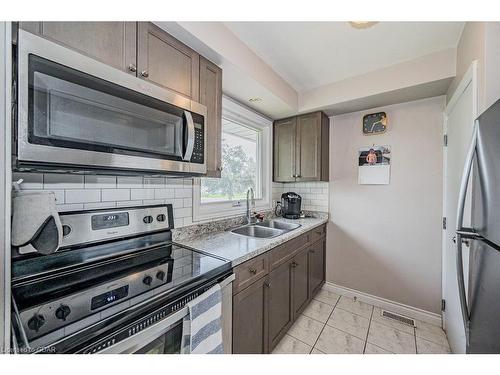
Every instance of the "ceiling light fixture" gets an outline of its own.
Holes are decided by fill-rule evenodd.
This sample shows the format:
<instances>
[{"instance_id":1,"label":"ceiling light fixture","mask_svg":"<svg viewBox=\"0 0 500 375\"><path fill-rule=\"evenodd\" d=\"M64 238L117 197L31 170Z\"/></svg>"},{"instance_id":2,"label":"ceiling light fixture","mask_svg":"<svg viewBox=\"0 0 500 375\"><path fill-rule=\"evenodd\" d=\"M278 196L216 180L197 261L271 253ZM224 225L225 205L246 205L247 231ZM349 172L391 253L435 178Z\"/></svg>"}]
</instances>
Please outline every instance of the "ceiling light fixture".
<instances>
[{"instance_id":1,"label":"ceiling light fixture","mask_svg":"<svg viewBox=\"0 0 500 375\"><path fill-rule=\"evenodd\" d=\"M249 102L254 103L261 102L262 100L262 98L258 97L252 97L248 99Z\"/></svg>"},{"instance_id":2,"label":"ceiling light fixture","mask_svg":"<svg viewBox=\"0 0 500 375\"><path fill-rule=\"evenodd\" d=\"M349 21L349 23L353 28L358 29L366 29L371 27L378 23L378 21Z\"/></svg>"}]
</instances>

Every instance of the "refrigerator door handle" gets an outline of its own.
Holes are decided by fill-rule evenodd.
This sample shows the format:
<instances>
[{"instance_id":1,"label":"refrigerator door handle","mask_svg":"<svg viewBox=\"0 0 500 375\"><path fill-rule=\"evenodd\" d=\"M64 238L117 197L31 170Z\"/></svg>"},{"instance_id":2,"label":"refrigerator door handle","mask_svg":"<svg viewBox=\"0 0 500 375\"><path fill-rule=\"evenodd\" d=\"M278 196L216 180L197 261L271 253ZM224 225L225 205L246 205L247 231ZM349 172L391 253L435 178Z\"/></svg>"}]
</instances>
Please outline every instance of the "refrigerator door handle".
<instances>
[{"instance_id":1,"label":"refrigerator door handle","mask_svg":"<svg viewBox=\"0 0 500 375\"><path fill-rule=\"evenodd\" d=\"M469 309L467 305L463 268L462 251L462 244L465 238L473 238L477 236L473 229L463 227L463 222L466 199L468 184L471 172L477 144L478 128L477 121L474 125L472 137L466 157L462 174L457 210L456 237L456 251L457 249L456 265L457 277L462 316L465 330L467 348L469 343L470 318Z\"/></svg>"}]
</instances>

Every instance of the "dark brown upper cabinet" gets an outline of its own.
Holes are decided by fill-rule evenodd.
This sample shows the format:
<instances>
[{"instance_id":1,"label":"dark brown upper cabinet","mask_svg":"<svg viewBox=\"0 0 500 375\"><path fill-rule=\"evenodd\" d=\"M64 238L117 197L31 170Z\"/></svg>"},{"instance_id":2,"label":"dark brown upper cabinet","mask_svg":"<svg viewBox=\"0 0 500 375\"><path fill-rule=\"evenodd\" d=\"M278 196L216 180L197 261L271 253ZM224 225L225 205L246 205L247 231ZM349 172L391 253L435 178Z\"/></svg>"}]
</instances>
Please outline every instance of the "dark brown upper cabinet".
<instances>
[{"instance_id":1,"label":"dark brown upper cabinet","mask_svg":"<svg viewBox=\"0 0 500 375\"><path fill-rule=\"evenodd\" d=\"M172 90L193 100L199 101L199 56L196 52L177 40L157 26L149 22L139 22L137 36L137 66L138 76L149 81Z\"/></svg>"},{"instance_id":2,"label":"dark brown upper cabinet","mask_svg":"<svg viewBox=\"0 0 500 375\"><path fill-rule=\"evenodd\" d=\"M221 155L222 110L222 69L200 55L199 91L200 99L200 103L207 107L207 117L206 121L207 129L207 158L206 162L207 170L206 176L210 177L221 177L222 168Z\"/></svg>"},{"instance_id":3,"label":"dark brown upper cabinet","mask_svg":"<svg viewBox=\"0 0 500 375\"><path fill-rule=\"evenodd\" d=\"M328 181L329 175L329 121L327 116L322 112L311 113L275 121L274 126L274 159L273 166L274 176L273 181L279 182Z\"/></svg>"},{"instance_id":4,"label":"dark brown upper cabinet","mask_svg":"<svg viewBox=\"0 0 500 375\"><path fill-rule=\"evenodd\" d=\"M207 171L206 175L210 177L220 177L222 169L221 158L222 102L222 69L206 59L152 23L146 22L19 22L20 28L43 37L140 78L152 82L207 106L207 144Z\"/></svg>"},{"instance_id":5,"label":"dark brown upper cabinet","mask_svg":"<svg viewBox=\"0 0 500 375\"><path fill-rule=\"evenodd\" d=\"M48 39L70 48L97 60L131 74L136 75L137 65L136 43L137 29L137 22L20 22L20 28Z\"/></svg>"}]
</instances>

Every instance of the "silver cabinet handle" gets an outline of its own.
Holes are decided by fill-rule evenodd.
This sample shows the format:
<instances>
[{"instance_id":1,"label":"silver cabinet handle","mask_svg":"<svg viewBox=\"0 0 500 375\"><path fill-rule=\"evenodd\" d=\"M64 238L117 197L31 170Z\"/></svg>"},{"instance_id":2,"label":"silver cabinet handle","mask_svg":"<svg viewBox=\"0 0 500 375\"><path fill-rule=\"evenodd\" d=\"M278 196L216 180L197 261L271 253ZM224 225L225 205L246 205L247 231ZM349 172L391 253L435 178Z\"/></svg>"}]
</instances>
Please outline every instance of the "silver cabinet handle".
<instances>
[{"instance_id":1,"label":"silver cabinet handle","mask_svg":"<svg viewBox=\"0 0 500 375\"><path fill-rule=\"evenodd\" d=\"M221 166L220 165L217 169L217 170L222 172L223 171L223 167Z\"/></svg>"},{"instance_id":2,"label":"silver cabinet handle","mask_svg":"<svg viewBox=\"0 0 500 375\"><path fill-rule=\"evenodd\" d=\"M143 70L142 72L141 70L141 76L146 78L150 75L149 74L147 70Z\"/></svg>"},{"instance_id":3,"label":"silver cabinet handle","mask_svg":"<svg viewBox=\"0 0 500 375\"><path fill-rule=\"evenodd\" d=\"M257 269L251 268L250 267L249 272L252 273L253 275L257 274Z\"/></svg>"},{"instance_id":4,"label":"silver cabinet handle","mask_svg":"<svg viewBox=\"0 0 500 375\"><path fill-rule=\"evenodd\" d=\"M194 147L195 130L194 123L191 113L187 111L183 111L186 119L186 123L188 135L188 137L185 154L184 153L183 160L188 161L190 161L191 158L193 153Z\"/></svg>"},{"instance_id":5,"label":"silver cabinet handle","mask_svg":"<svg viewBox=\"0 0 500 375\"><path fill-rule=\"evenodd\" d=\"M137 68L135 64L131 64L128 66L128 70L132 72L136 72L137 70Z\"/></svg>"},{"instance_id":6,"label":"silver cabinet handle","mask_svg":"<svg viewBox=\"0 0 500 375\"><path fill-rule=\"evenodd\" d=\"M269 282L265 282L264 285L269 288L271 285L271 283Z\"/></svg>"},{"instance_id":7,"label":"silver cabinet handle","mask_svg":"<svg viewBox=\"0 0 500 375\"><path fill-rule=\"evenodd\" d=\"M457 278L462 315L465 330L467 346L469 341L470 319L469 309L467 305L463 270L462 249L464 230L473 233L472 229L463 227L463 222L466 199L467 189L477 144L477 139L478 131L477 124L475 122L471 142L467 154L462 174L458 203L457 213L456 234L456 247L457 253L456 262Z\"/></svg>"}]
</instances>

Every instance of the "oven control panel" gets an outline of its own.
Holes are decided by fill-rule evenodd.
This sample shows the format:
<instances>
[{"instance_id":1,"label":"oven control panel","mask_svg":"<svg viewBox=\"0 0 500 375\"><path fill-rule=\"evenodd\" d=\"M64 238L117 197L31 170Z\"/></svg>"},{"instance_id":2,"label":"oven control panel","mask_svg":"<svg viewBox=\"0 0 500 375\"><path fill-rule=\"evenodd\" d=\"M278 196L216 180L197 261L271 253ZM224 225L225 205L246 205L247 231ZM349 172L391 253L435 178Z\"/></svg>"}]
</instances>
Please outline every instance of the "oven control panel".
<instances>
[{"instance_id":1,"label":"oven control panel","mask_svg":"<svg viewBox=\"0 0 500 375\"><path fill-rule=\"evenodd\" d=\"M132 274L109 283L80 292L42 305L35 306L20 312L20 315L28 340L34 339L73 323L88 316L136 296L172 282L173 276L173 259L150 269Z\"/></svg>"},{"instance_id":2,"label":"oven control panel","mask_svg":"<svg viewBox=\"0 0 500 375\"><path fill-rule=\"evenodd\" d=\"M203 164L204 162L204 153L205 145L204 132L203 125L201 124L197 124L196 122L195 127L195 136L193 153L191 158L191 162L194 163Z\"/></svg>"},{"instance_id":3,"label":"oven control panel","mask_svg":"<svg viewBox=\"0 0 500 375\"><path fill-rule=\"evenodd\" d=\"M85 245L91 243L118 238L124 238L146 233L170 229L174 228L173 215L173 208L171 204L165 204L163 205L148 206L117 209L103 209L69 212L65 212L60 214L63 232L63 237L60 249L78 245ZM37 251L30 245L19 248L19 254L25 254Z\"/></svg>"},{"instance_id":4,"label":"oven control panel","mask_svg":"<svg viewBox=\"0 0 500 375\"><path fill-rule=\"evenodd\" d=\"M214 281L180 298L138 320L117 332L114 333L102 340L89 346L82 350L82 353L87 354L92 354L100 352L126 339L139 333L149 327L161 321L177 311L183 308L189 301L193 300L211 288L217 281Z\"/></svg>"}]
</instances>

